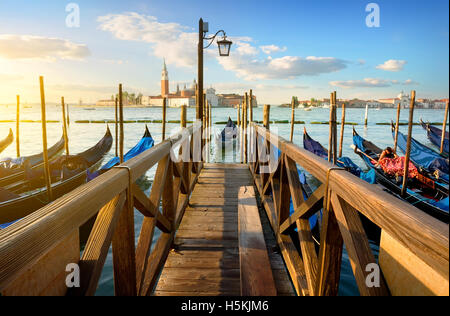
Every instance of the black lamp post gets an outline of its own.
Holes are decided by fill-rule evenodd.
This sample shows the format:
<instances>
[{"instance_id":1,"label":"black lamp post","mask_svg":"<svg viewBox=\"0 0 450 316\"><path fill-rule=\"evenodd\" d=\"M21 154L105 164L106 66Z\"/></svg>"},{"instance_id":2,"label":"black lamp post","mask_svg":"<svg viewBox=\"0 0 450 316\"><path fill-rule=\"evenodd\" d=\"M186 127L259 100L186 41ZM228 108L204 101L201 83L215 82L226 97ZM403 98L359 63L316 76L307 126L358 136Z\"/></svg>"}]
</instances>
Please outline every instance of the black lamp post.
<instances>
[{"instance_id":1,"label":"black lamp post","mask_svg":"<svg viewBox=\"0 0 450 316\"><path fill-rule=\"evenodd\" d=\"M232 42L226 39L226 33L222 30L220 30L210 37L205 37L208 32L208 23L203 22L203 19L199 19L199 31L198 54L198 92L197 101L196 118L202 122L203 122L203 109L204 105L203 90L203 50L208 48L212 44L219 33L223 33L223 38L217 41L220 56L229 56L231 46ZM205 47L203 41L206 40L210 40L209 44Z\"/></svg>"}]
</instances>

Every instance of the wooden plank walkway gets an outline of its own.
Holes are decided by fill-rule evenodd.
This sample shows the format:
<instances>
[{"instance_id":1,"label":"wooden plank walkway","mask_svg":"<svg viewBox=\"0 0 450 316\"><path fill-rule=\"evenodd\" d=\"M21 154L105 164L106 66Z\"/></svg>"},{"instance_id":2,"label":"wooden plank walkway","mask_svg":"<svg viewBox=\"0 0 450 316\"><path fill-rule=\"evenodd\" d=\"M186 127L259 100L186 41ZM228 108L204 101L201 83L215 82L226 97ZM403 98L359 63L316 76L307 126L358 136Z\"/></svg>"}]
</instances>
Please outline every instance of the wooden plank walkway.
<instances>
[{"instance_id":1,"label":"wooden plank walkway","mask_svg":"<svg viewBox=\"0 0 450 316\"><path fill-rule=\"evenodd\" d=\"M206 164L200 175L191 197L190 202L175 238L175 248L170 252L153 295L166 296L176 295L187 296L216 296L223 295L240 296L239 244L238 235L238 193L241 186L253 185L251 173L246 165L234 164ZM262 219L264 234L278 295L294 295L294 291L282 259L274 246L274 239L270 235L267 219Z\"/></svg>"}]
</instances>

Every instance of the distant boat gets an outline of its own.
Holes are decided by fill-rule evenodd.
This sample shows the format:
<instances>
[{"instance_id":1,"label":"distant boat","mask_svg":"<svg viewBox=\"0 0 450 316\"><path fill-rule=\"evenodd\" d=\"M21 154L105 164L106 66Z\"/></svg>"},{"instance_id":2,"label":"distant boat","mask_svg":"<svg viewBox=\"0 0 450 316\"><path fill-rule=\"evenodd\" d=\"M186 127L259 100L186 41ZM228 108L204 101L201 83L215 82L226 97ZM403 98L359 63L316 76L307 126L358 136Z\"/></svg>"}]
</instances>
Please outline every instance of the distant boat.
<instances>
[{"instance_id":1,"label":"distant boat","mask_svg":"<svg viewBox=\"0 0 450 316\"><path fill-rule=\"evenodd\" d=\"M322 107L322 108L327 109L331 108L330 107L330 105L328 104L324 104Z\"/></svg>"},{"instance_id":2,"label":"distant boat","mask_svg":"<svg viewBox=\"0 0 450 316\"><path fill-rule=\"evenodd\" d=\"M427 131L427 135L432 144L439 148L441 147L442 130L429 124L430 123L424 123L422 119L421 118L420 122L423 128ZM444 137L444 141L443 152L447 157L449 154L449 133L445 131Z\"/></svg>"},{"instance_id":3,"label":"distant boat","mask_svg":"<svg viewBox=\"0 0 450 316\"><path fill-rule=\"evenodd\" d=\"M236 125L231 119L229 116L227 124L220 134L215 135L216 146L217 148L221 148L223 150L230 147L232 148L237 140L238 139L239 131Z\"/></svg>"},{"instance_id":4,"label":"distant boat","mask_svg":"<svg viewBox=\"0 0 450 316\"><path fill-rule=\"evenodd\" d=\"M304 111L311 111L312 110L311 107L306 107L305 106Z\"/></svg>"}]
</instances>

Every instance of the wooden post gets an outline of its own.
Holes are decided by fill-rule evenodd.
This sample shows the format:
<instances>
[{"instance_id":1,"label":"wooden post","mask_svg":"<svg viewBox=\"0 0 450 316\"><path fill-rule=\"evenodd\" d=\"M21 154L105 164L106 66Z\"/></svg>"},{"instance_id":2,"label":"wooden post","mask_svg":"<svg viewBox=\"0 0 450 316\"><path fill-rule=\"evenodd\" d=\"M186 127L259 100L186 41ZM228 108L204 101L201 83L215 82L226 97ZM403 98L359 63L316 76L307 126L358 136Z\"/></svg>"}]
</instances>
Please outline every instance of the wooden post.
<instances>
[{"instance_id":1,"label":"wooden post","mask_svg":"<svg viewBox=\"0 0 450 316\"><path fill-rule=\"evenodd\" d=\"M240 104L238 104L237 107L237 124L240 128L241 123L240 116Z\"/></svg>"},{"instance_id":2,"label":"wooden post","mask_svg":"<svg viewBox=\"0 0 450 316\"><path fill-rule=\"evenodd\" d=\"M66 154L68 157L69 153L69 143L68 137L66 120L65 105L64 97L61 97L62 112L63 128L63 133L65 144L65 148Z\"/></svg>"},{"instance_id":3,"label":"wooden post","mask_svg":"<svg viewBox=\"0 0 450 316\"><path fill-rule=\"evenodd\" d=\"M17 105L16 122L16 149L17 157L20 157L20 127L19 129L20 121L20 97L18 94L16 97L17 101Z\"/></svg>"},{"instance_id":4,"label":"wooden post","mask_svg":"<svg viewBox=\"0 0 450 316\"><path fill-rule=\"evenodd\" d=\"M119 125L118 120L118 99L116 96L115 101L115 156L117 157L119 156L118 149L119 143L118 137L119 133L118 129Z\"/></svg>"},{"instance_id":5,"label":"wooden post","mask_svg":"<svg viewBox=\"0 0 450 316\"><path fill-rule=\"evenodd\" d=\"M394 146L394 153L398 152L397 151L398 138L399 124L401 108L401 104L399 102L397 109L397 117L395 129Z\"/></svg>"},{"instance_id":6,"label":"wooden post","mask_svg":"<svg viewBox=\"0 0 450 316\"><path fill-rule=\"evenodd\" d=\"M119 84L119 111L120 129L120 133L119 148L119 152L120 162L123 163L124 159L124 130L123 123L124 119L123 114L123 109L122 90L122 84Z\"/></svg>"},{"instance_id":7,"label":"wooden post","mask_svg":"<svg viewBox=\"0 0 450 316\"><path fill-rule=\"evenodd\" d=\"M339 153L339 157L342 157L343 140L344 136L345 122L345 103L343 103L342 106L342 110L341 125L340 138Z\"/></svg>"},{"instance_id":8,"label":"wooden post","mask_svg":"<svg viewBox=\"0 0 450 316\"><path fill-rule=\"evenodd\" d=\"M167 99L165 96L163 100L162 115L162 141L166 140L165 139L166 127L166 115Z\"/></svg>"},{"instance_id":9,"label":"wooden post","mask_svg":"<svg viewBox=\"0 0 450 316\"><path fill-rule=\"evenodd\" d=\"M199 23L199 27L198 50L198 92L197 115L197 120L200 120L200 122L203 122L203 113L204 109L203 108L204 104L203 93L203 48L204 50L203 43L203 39L204 35L203 28L203 19L200 18ZM201 134L203 138L203 126L201 130L202 132ZM202 144L203 146L203 142L202 140Z\"/></svg>"},{"instance_id":10,"label":"wooden post","mask_svg":"<svg viewBox=\"0 0 450 316\"><path fill-rule=\"evenodd\" d=\"M333 101L334 99L333 105L334 103L333 110L333 155L333 164L336 164L337 160L337 121L337 104L336 91L334 91L333 94Z\"/></svg>"},{"instance_id":11,"label":"wooden post","mask_svg":"<svg viewBox=\"0 0 450 316\"><path fill-rule=\"evenodd\" d=\"M249 106L248 98L248 94L246 91L245 96L245 101L244 126L244 163L246 164L248 161L248 150L247 152L248 142L247 132L248 122L248 104Z\"/></svg>"},{"instance_id":12,"label":"wooden post","mask_svg":"<svg viewBox=\"0 0 450 316\"><path fill-rule=\"evenodd\" d=\"M330 108L329 127L329 140L328 157L328 161L331 162L332 160L333 134L333 128L332 124L333 118L333 103L334 93L331 93L330 98Z\"/></svg>"},{"instance_id":13,"label":"wooden post","mask_svg":"<svg viewBox=\"0 0 450 316\"><path fill-rule=\"evenodd\" d=\"M241 163L243 163L244 147L244 122L245 116L244 118L245 106L245 98L242 103L242 110L240 124L240 149Z\"/></svg>"},{"instance_id":14,"label":"wooden post","mask_svg":"<svg viewBox=\"0 0 450 316\"><path fill-rule=\"evenodd\" d=\"M364 125L366 128L368 124L368 104L366 104L365 116L365 120Z\"/></svg>"},{"instance_id":15,"label":"wooden post","mask_svg":"<svg viewBox=\"0 0 450 316\"><path fill-rule=\"evenodd\" d=\"M415 96L416 92L413 90L411 93L410 110L409 114L408 131L407 145L406 150L405 157L404 174L402 188L401 192L401 196L404 197L407 190L408 175L409 167L410 156L411 144L412 135L413 119L414 110L415 102Z\"/></svg>"},{"instance_id":16,"label":"wooden post","mask_svg":"<svg viewBox=\"0 0 450 316\"><path fill-rule=\"evenodd\" d=\"M40 85L41 107L41 117L42 125L43 145L43 149L44 167L46 184L48 197L49 202L53 200L53 197L51 185L51 178L49 162L48 158L47 143L46 119L45 102L44 83L43 76L40 76Z\"/></svg>"},{"instance_id":17,"label":"wooden post","mask_svg":"<svg viewBox=\"0 0 450 316\"><path fill-rule=\"evenodd\" d=\"M449 101L446 101L445 115L444 118L442 129L441 144L440 149L440 153L442 154L444 150L444 144L446 128L448 114L449 108Z\"/></svg>"},{"instance_id":18,"label":"wooden post","mask_svg":"<svg viewBox=\"0 0 450 316\"><path fill-rule=\"evenodd\" d=\"M253 104L252 102L253 98L253 94L252 89L250 89L249 102L249 112L250 116L249 118L249 122L253 122Z\"/></svg>"},{"instance_id":19,"label":"wooden post","mask_svg":"<svg viewBox=\"0 0 450 316\"><path fill-rule=\"evenodd\" d=\"M69 105L68 103L66 108L67 110L67 125L70 126L70 122L69 109Z\"/></svg>"},{"instance_id":20,"label":"wooden post","mask_svg":"<svg viewBox=\"0 0 450 316\"><path fill-rule=\"evenodd\" d=\"M270 105L266 104L265 103L263 110L263 126L267 129L271 128L270 127L269 125L270 115Z\"/></svg>"},{"instance_id":21,"label":"wooden post","mask_svg":"<svg viewBox=\"0 0 450 316\"><path fill-rule=\"evenodd\" d=\"M182 105L181 108L181 116L180 120L181 124L181 127L186 127L187 125L186 120L187 122L187 112L186 105Z\"/></svg>"},{"instance_id":22,"label":"wooden post","mask_svg":"<svg viewBox=\"0 0 450 316\"><path fill-rule=\"evenodd\" d=\"M294 97L292 97L291 106L291 123L290 138L290 142L293 142L294 129L295 121L295 101Z\"/></svg>"}]
</instances>

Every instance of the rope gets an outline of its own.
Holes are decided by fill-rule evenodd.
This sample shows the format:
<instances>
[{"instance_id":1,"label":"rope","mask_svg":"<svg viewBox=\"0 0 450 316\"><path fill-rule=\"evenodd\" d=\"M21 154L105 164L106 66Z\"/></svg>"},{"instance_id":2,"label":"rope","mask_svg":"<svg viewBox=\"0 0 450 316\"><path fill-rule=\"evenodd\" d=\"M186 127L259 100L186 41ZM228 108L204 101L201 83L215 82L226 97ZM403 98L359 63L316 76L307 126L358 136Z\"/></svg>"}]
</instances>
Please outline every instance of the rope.
<instances>
[{"instance_id":1,"label":"rope","mask_svg":"<svg viewBox=\"0 0 450 316\"><path fill-rule=\"evenodd\" d=\"M127 193L128 197L127 196L128 204L128 209L130 210L134 210L133 202L132 185L132 176L130 167L125 165L119 165L112 168L120 169L124 169L128 171L128 189Z\"/></svg>"},{"instance_id":2,"label":"rope","mask_svg":"<svg viewBox=\"0 0 450 316\"><path fill-rule=\"evenodd\" d=\"M345 168L335 167L331 167L327 170L327 174L325 188L324 202L323 206L324 210L329 211L329 206L330 204L328 199L329 191L329 182L331 171L343 170L346 171L346 169Z\"/></svg>"}]
</instances>

